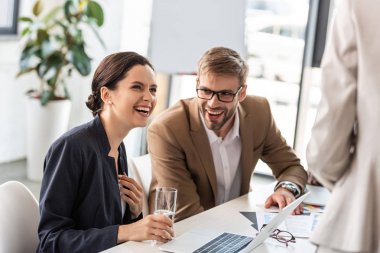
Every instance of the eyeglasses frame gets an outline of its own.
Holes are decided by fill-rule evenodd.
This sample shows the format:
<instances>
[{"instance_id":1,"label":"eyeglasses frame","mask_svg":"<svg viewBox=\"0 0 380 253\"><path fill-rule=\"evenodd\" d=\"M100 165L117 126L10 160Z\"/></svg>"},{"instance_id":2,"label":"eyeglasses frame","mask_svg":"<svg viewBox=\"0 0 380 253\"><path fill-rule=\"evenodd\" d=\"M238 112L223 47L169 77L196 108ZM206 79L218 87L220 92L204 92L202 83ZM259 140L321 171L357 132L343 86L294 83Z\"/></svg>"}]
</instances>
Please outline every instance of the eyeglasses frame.
<instances>
[{"instance_id":1,"label":"eyeglasses frame","mask_svg":"<svg viewBox=\"0 0 380 253\"><path fill-rule=\"evenodd\" d=\"M211 100L214 96L216 94L219 101L221 102L228 103L233 102L236 96L241 90L244 86L245 85L240 85L240 86L236 92L235 93L231 93L233 96L231 101L225 101L220 99L220 94L227 91L222 90L218 91L215 91L210 89L196 88L197 93L197 97L201 99L207 100ZM207 99L207 98L200 97L198 93L198 90L202 90L204 91L206 90L212 92L212 93L211 97Z\"/></svg>"},{"instance_id":2,"label":"eyeglasses frame","mask_svg":"<svg viewBox=\"0 0 380 253\"><path fill-rule=\"evenodd\" d=\"M288 247L288 243L290 242L292 243L296 243L296 239L294 235L288 231L278 229L274 229L276 230L273 230L271 235L269 236L272 238L277 240L278 242L283 243ZM282 237L278 235L281 233L286 233L290 235L290 239L288 240L287 240ZM263 224L261 228L260 227L260 232L264 227L268 224Z\"/></svg>"}]
</instances>

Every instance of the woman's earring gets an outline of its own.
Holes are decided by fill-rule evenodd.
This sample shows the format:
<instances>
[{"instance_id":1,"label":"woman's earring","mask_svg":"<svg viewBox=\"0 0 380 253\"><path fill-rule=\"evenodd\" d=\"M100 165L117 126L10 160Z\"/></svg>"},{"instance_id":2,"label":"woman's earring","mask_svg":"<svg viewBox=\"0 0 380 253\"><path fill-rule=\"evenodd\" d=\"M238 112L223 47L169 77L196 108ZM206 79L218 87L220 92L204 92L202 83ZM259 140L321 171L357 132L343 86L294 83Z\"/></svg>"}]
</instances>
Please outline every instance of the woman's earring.
<instances>
[{"instance_id":1,"label":"woman's earring","mask_svg":"<svg viewBox=\"0 0 380 253\"><path fill-rule=\"evenodd\" d=\"M108 104L112 104L112 102L110 101L108 101Z\"/></svg>"}]
</instances>

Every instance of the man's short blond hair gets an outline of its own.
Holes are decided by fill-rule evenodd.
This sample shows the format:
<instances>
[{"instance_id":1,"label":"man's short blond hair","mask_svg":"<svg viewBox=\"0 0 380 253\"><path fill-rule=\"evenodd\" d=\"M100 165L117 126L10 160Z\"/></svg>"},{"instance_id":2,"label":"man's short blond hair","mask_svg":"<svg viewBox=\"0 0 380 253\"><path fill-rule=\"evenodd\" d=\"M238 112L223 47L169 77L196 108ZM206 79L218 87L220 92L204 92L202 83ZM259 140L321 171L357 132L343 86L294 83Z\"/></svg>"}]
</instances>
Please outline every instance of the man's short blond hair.
<instances>
[{"instance_id":1,"label":"man's short blond hair","mask_svg":"<svg viewBox=\"0 0 380 253\"><path fill-rule=\"evenodd\" d=\"M245 85L248 73L248 65L237 52L231 49L224 47L214 47L205 52L198 62L198 70L197 72L198 80L200 75L204 74L223 75L228 75L235 76L239 79L240 85Z\"/></svg>"}]
</instances>

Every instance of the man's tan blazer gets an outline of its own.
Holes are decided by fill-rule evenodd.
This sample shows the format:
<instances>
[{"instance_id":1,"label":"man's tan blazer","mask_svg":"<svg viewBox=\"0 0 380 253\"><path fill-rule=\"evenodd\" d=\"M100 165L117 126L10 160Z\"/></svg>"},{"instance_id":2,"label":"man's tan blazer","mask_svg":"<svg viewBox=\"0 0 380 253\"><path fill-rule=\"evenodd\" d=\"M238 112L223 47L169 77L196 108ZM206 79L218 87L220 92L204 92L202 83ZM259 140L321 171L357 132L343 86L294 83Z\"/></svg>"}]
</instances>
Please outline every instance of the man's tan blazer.
<instances>
[{"instance_id":1,"label":"man's tan blazer","mask_svg":"<svg viewBox=\"0 0 380 253\"><path fill-rule=\"evenodd\" d=\"M151 212L154 209L155 186L170 186L178 189L178 196L176 217L177 221L211 208L215 206L215 197L217 193L217 182L211 149L207 135L201 121L197 102L197 98L181 100L175 105L164 112L155 119L148 129L148 146L152 161L152 181L149 200ZM273 119L267 99L254 96L248 96L239 106L240 127L239 131L242 145L242 152L240 160L240 167L242 171L242 182L240 191L241 195L246 194L250 188L250 179L258 159L261 159L269 165L277 179L291 181L303 188L306 182L307 176L292 148L287 145Z\"/></svg>"},{"instance_id":2,"label":"man's tan blazer","mask_svg":"<svg viewBox=\"0 0 380 253\"><path fill-rule=\"evenodd\" d=\"M326 248L347 252L367 252L376 253L380 251L380 92L380 1L368 0L343 0L338 8L329 42L326 48L322 63L322 96L307 153L309 168L318 180L330 189L332 193L324 216L312 237L311 241ZM356 138L353 128L357 123L357 131Z\"/></svg>"}]
</instances>

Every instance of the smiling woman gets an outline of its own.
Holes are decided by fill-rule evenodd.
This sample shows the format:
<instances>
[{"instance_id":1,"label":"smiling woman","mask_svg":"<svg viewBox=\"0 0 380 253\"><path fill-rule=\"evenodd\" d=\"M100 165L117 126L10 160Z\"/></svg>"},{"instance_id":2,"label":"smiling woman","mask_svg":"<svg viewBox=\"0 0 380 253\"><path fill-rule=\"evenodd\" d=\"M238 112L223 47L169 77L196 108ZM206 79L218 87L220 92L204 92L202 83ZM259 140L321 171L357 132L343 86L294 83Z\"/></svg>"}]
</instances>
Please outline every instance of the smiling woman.
<instances>
[{"instance_id":1,"label":"smiling woman","mask_svg":"<svg viewBox=\"0 0 380 253\"><path fill-rule=\"evenodd\" d=\"M157 88L153 67L145 57L133 52L122 52L107 56L100 64L95 72L92 83L92 91L86 104L95 117L92 121L74 128L63 135L52 144L45 158L44 175L41 187L40 202L41 218L39 226L39 235L40 243L37 252L98 252L114 246L118 243L133 240L139 241L146 240L154 240L165 242L173 238L172 220L162 215L150 215L142 217L144 195L142 186L133 179L128 176L127 159L123 140L132 128L146 126L148 119L156 104L156 92Z\"/></svg>"},{"instance_id":2,"label":"smiling woman","mask_svg":"<svg viewBox=\"0 0 380 253\"><path fill-rule=\"evenodd\" d=\"M0 9L2 13L2 15L0 15L0 35L16 35L17 33L17 22L18 14L19 0L1 0L0 3Z\"/></svg>"}]
</instances>

